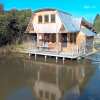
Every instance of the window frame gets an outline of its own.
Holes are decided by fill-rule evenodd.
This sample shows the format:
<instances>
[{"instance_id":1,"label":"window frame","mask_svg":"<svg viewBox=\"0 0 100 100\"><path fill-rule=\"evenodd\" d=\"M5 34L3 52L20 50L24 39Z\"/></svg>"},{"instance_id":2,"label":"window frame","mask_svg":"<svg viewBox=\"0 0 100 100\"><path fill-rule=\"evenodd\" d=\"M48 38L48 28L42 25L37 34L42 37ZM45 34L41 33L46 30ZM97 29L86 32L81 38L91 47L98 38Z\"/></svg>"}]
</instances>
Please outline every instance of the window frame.
<instances>
[{"instance_id":1,"label":"window frame","mask_svg":"<svg viewBox=\"0 0 100 100\"><path fill-rule=\"evenodd\" d=\"M55 14L51 14L50 18L51 16L51 18L50 22L53 23L57 22L56 21L56 15Z\"/></svg>"},{"instance_id":2,"label":"window frame","mask_svg":"<svg viewBox=\"0 0 100 100\"><path fill-rule=\"evenodd\" d=\"M49 14L45 14L47 15L44 15L44 23L49 23ZM46 16L48 19L46 21Z\"/></svg>"},{"instance_id":3,"label":"window frame","mask_svg":"<svg viewBox=\"0 0 100 100\"><path fill-rule=\"evenodd\" d=\"M43 19L42 15L39 15L38 18L38 23L43 23Z\"/></svg>"}]
</instances>

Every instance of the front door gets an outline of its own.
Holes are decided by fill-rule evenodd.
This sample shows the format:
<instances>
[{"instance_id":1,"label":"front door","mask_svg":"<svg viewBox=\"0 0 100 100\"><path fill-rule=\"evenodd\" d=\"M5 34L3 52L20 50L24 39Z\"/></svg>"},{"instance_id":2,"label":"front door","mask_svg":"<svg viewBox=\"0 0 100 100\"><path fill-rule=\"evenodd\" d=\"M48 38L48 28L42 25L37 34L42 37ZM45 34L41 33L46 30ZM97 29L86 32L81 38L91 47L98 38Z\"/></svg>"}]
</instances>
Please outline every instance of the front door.
<instances>
[{"instance_id":1,"label":"front door","mask_svg":"<svg viewBox=\"0 0 100 100\"><path fill-rule=\"evenodd\" d=\"M61 36L61 46L63 47L67 47L67 34L66 33L62 33Z\"/></svg>"}]
</instances>

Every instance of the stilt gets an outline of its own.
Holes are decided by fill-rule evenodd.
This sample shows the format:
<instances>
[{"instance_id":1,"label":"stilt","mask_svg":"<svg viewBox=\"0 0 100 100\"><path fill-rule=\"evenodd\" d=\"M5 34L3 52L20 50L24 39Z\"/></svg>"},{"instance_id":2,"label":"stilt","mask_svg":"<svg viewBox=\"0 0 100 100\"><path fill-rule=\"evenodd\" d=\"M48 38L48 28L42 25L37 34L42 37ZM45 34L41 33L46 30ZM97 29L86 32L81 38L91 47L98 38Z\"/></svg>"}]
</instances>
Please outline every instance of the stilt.
<instances>
[{"instance_id":1,"label":"stilt","mask_svg":"<svg viewBox=\"0 0 100 100\"><path fill-rule=\"evenodd\" d=\"M29 58L31 55L31 53L29 53Z\"/></svg>"},{"instance_id":2,"label":"stilt","mask_svg":"<svg viewBox=\"0 0 100 100\"><path fill-rule=\"evenodd\" d=\"M77 61L81 60L81 59L80 55L78 58L77 56Z\"/></svg>"},{"instance_id":3,"label":"stilt","mask_svg":"<svg viewBox=\"0 0 100 100\"><path fill-rule=\"evenodd\" d=\"M35 60L36 62L37 55L35 53Z\"/></svg>"},{"instance_id":4,"label":"stilt","mask_svg":"<svg viewBox=\"0 0 100 100\"><path fill-rule=\"evenodd\" d=\"M81 57L78 57L77 60L78 63L81 63L82 59Z\"/></svg>"},{"instance_id":5,"label":"stilt","mask_svg":"<svg viewBox=\"0 0 100 100\"><path fill-rule=\"evenodd\" d=\"M58 57L56 55L56 64L58 61Z\"/></svg>"},{"instance_id":6,"label":"stilt","mask_svg":"<svg viewBox=\"0 0 100 100\"><path fill-rule=\"evenodd\" d=\"M45 63L47 59L47 58L46 54L45 57Z\"/></svg>"},{"instance_id":7,"label":"stilt","mask_svg":"<svg viewBox=\"0 0 100 100\"><path fill-rule=\"evenodd\" d=\"M65 58L63 56L63 65L64 63Z\"/></svg>"}]
</instances>

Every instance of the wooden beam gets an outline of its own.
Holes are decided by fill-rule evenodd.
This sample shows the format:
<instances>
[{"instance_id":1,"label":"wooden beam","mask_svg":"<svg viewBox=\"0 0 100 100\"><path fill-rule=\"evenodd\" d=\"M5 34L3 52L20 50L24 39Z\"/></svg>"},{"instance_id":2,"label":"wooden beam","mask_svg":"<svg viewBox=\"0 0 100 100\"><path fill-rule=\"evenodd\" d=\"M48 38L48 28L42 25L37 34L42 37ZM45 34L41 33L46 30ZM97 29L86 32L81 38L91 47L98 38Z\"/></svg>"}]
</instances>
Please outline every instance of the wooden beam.
<instances>
[{"instance_id":1,"label":"wooden beam","mask_svg":"<svg viewBox=\"0 0 100 100\"><path fill-rule=\"evenodd\" d=\"M57 48L57 53L59 53L59 33L56 33L56 48L57 46L56 50Z\"/></svg>"},{"instance_id":2,"label":"wooden beam","mask_svg":"<svg viewBox=\"0 0 100 100\"><path fill-rule=\"evenodd\" d=\"M39 34L37 32L37 47L39 47Z\"/></svg>"}]
</instances>

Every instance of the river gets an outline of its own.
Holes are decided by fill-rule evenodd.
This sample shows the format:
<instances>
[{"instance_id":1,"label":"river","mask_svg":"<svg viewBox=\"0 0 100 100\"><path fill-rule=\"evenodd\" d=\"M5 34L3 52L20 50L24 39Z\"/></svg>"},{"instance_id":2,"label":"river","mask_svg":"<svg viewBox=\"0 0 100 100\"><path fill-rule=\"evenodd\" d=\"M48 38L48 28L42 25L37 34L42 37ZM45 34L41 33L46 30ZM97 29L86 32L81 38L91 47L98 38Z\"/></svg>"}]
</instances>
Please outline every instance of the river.
<instances>
[{"instance_id":1,"label":"river","mask_svg":"<svg viewBox=\"0 0 100 100\"><path fill-rule=\"evenodd\" d=\"M26 55L22 54L19 54L15 53L17 54L13 54L1 55L0 58L0 100L100 100L100 62L99 62L83 59L79 61L74 60L70 60L66 59L64 66L61 59L59 59L59 61L56 65L55 60L55 58L48 58L46 63L44 60L44 58L39 56L36 62L34 59L34 56L30 58ZM97 56L100 54L99 52L92 56Z\"/></svg>"}]
</instances>

